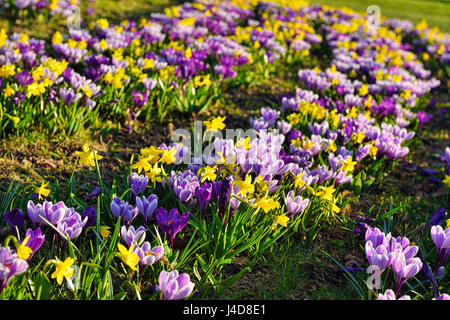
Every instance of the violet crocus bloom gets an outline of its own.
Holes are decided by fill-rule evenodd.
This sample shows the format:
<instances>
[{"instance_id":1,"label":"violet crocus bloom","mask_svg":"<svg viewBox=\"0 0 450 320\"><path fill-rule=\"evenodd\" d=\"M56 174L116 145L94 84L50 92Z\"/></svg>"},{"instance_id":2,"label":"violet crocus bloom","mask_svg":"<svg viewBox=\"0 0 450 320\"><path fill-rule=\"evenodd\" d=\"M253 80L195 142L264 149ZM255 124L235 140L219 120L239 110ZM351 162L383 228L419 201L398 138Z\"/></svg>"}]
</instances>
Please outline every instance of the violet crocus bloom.
<instances>
[{"instance_id":1,"label":"violet crocus bloom","mask_svg":"<svg viewBox=\"0 0 450 320\"><path fill-rule=\"evenodd\" d=\"M156 211L155 217L157 222L160 229L169 236L171 245L173 248L173 241L177 233L185 227L188 222L189 218L189 212L184 212L180 217L179 214L178 209L174 208L168 213L163 207L159 207Z\"/></svg>"},{"instance_id":2,"label":"violet crocus bloom","mask_svg":"<svg viewBox=\"0 0 450 320\"><path fill-rule=\"evenodd\" d=\"M436 300L450 300L450 295L444 293L440 295Z\"/></svg>"},{"instance_id":3,"label":"violet crocus bloom","mask_svg":"<svg viewBox=\"0 0 450 320\"><path fill-rule=\"evenodd\" d=\"M286 205L286 209L290 215L287 216L291 217L305 210L308 205L310 200L308 199L304 199L300 196L293 197L295 196L294 191L291 190L287 195L285 201Z\"/></svg>"},{"instance_id":4,"label":"violet crocus bloom","mask_svg":"<svg viewBox=\"0 0 450 320\"><path fill-rule=\"evenodd\" d=\"M147 198L144 196L140 197L136 197L136 205L139 211L143 216L144 220L145 223L149 223L158 205L158 197L154 194L150 194Z\"/></svg>"},{"instance_id":5,"label":"violet crocus bloom","mask_svg":"<svg viewBox=\"0 0 450 320\"><path fill-rule=\"evenodd\" d=\"M148 91L146 91L143 93L140 92L133 89L132 90L131 95L132 93L132 98L134 105L135 108L140 108L144 106L147 103L148 99Z\"/></svg>"},{"instance_id":6,"label":"violet crocus bloom","mask_svg":"<svg viewBox=\"0 0 450 320\"><path fill-rule=\"evenodd\" d=\"M145 240L146 235L144 226L140 226L140 227L136 229L132 226L131 225L128 229L126 226L122 226L121 229L121 235L124 241L127 243L128 247L131 247L132 244L135 244L136 246L140 246Z\"/></svg>"},{"instance_id":7,"label":"violet crocus bloom","mask_svg":"<svg viewBox=\"0 0 450 320\"><path fill-rule=\"evenodd\" d=\"M435 243L437 251L436 260L436 267L444 266L447 260L450 255L450 228L443 229L440 225L433 225L430 232L432 241Z\"/></svg>"},{"instance_id":8,"label":"violet crocus bloom","mask_svg":"<svg viewBox=\"0 0 450 320\"><path fill-rule=\"evenodd\" d=\"M447 217L447 213L443 207L437 209L431 218L428 223L428 226L440 225L445 221Z\"/></svg>"},{"instance_id":9,"label":"violet crocus bloom","mask_svg":"<svg viewBox=\"0 0 450 320\"><path fill-rule=\"evenodd\" d=\"M128 202L124 201L117 197L116 198L115 196L110 205L110 208L113 215L117 220L120 216L124 224L128 226L136 216L139 212L138 208L133 208Z\"/></svg>"},{"instance_id":10,"label":"violet crocus bloom","mask_svg":"<svg viewBox=\"0 0 450 320\"><path fill-rule=\"evenodd\" d=\"M399 294L402 286L406 281L408 279L416 275L422 268L423 264L420 258L415 257L407 259L404 253L398 250L393 254L394 256L391 263L392 269L396 275L396 293Z\"/></svg>"},{"instance_id":11,"label":"violet crocus bloom","mask_svg":"<svg viewBox=\"0 0 450 320\"><path fill-rule=\"evenodd\" d=\"M24 239L28 238L26 245L28 247L32 250L32 252L28 258L27 261L29 261L37 250L41 247L45 239L45 235L43 235L41 230L38 226L38 228L34 230L29 228L26 232ZM19 241L20 244L23 241Z\"/></svg>"},{"instance_id":12,"label":"violet crocus bloom","mask_svg":"<svg viewBox=\"0 0 450 320\"><path fill-rule=\"evenodd\" d=\"M180 300L185 298L189 296L192 292L195 285L191 282L188 274L184 273L180 275L178 271L174 270L169 272L162 270L158 278L159 282L158 286L164 296L164 300Z\"/></svg>"},{"instance_id":13,"label":"violet crocus bloom","mask_svg":"<svg viewBox=\"0 0 450 320\"><path fill-rule=\"evenodd\" d=\"M83 220L87 217L87 221L84 227L85 229L89 227L93 226L96 224L96 220L97 212L95 208L91 205L92 206L89 206L82 211L81 216Z\"/></svg>"},{"instance_id":14,"label":"violet crocus bloom","mask_svg":"<svg viewBox=\"0 0 450 320\"><path fill-rule=\"evenodd\" d=\"M67 208L65 214L63 218L57 225L57 229L63 234L69 237L70 241L76 239L81 233L84 227L88 220L88 217L82 218L81 215L72 208Z\"/></svg>"},{"instance_id":15,"label":"violet crocus bloom","mask_svg":"<svg viewBox=\"0 0 450 320\"><path fill-rule=\"evenodd\" d=\"M184 203L189 203L192 199L196 189L199 185L198 177L193 172L189 171L181 172L179 171L175 173L174 171L171 172L171 176L169 180L169 186L175 193L175 194L180 201Z\"/></svg>"},{"instance_id":16,"label":"violet crocus bloom","mask_svg":"<svg viewBox=\"0 0 450 320\"><path fill-rule=\"evenodd\" d=\"M34 204L32 200L30 200L27 205L27 209L28 215L31 220L36 227L46 222L41 218L41 216L52 224L56 226L64 218L65 214L67 208L63 201L59 201L58 203L54 204L48 201L45 201L41 204Z\"/></svg>"},{"instance_id":17,"label":"violet crocus bloom","mask_svg":"<svg viewBox=\"0 0 450 320\"><path fill-rule=\"evenodd\" d=\"M25 260L18 258L16 253L12 251L9 247L0 247L0 293L6 287L10 279L14 276L21 273L25 272L28 268L28 264Z\"/></svg>"},{"instance_id":18,"label":"violet crocus bloom","mask_svg":"<svg viewBox=\"0 0 450 320\"><path fill-rule=\"evenodd\" d=\"M380 269L380 273L381 272L386 269L389 265L389 258L387 248L382 245L375 247L371 241L367 241L365 245L365 252L370 266L376 266Z\"/></svg>"},{"instance_id":19,"label":"violet crocus bloom","mask_svg":"<svg viewBox=\"0 0 450 320\"><path fill-rule=\"evenodd\" d=\"M210 201L212 193L212 184L207 182L197 188L195 191L196 196L199 204L202 217L204 217L205 212L208 205Z\"/></svg>"},{"instance_id":20,"label":"violet crocus bloom","mask_svg":"<svg viewBox=\"0 0 450 320\"><path fill-rule=\"evenodd\" d=\"M83 201L85 202L94 197L98 196L100 193L100 187L96 186L98 187L94 187L90 192L85 198Z\"/></svg>"},{"instance_id":21,"label":"violet crocus bloom","mask_svg":"<svg viewBox=\"0 0 450 320\"><path fill-rule=\"evenodd\" d=\"M161 259L161 258L164 254L164 248L161 246L156 246L152 248L150 242L146 241L140 246L136 246L134 250L133 251L139 258L139 264L142 266L147 266L153 264L159 260Z\"/></svg>"},{"instance_id":22,"label":"violet crocus bloom","mask_svg":"<svg viewBox=\"0 0 450 320\"><path fill-rule=\"evenodd\" d=\"M420 130L423 125L424 124L431 120L432 116L427 114L423 111L419 111L418 113L417 111L417 118L419 123L418 128Z\"/></svg>"},{"instance_id":23,"label":"violet crocus bloom","mask_svg":"<svg viewBox=\"0 0 450 320\"><path fill-rule=\"evenodd\" d=\"M143 192L146 188L148 184L148 177L144 175L140 175L134 172L132 172L130 177L127 178L127 182L130 184L131 192L136 196Z\"/></svg>"},{"instance_id":24,"label":"violet crocus bloom","mask_svg":"<svg viewBox=\"0 0 450 320\"><path fill-rule=\"evenodd\" d=\"M387 289L384 294L378 294L378 296L377 300L411 300L409 295L408 297L407 295L401 297L397 299L396 295L392 289Z\"/></svg>"},{"instance_id":25,"label":"violet crocus bloom","mask_svg":"<svg viewBox=\"0 0 450 320\"><path fill-rule=\"evenodd\" d=\"M15 208L14 210L8 211L3 214L3 220L8 224L12 231L14 231L21 232L19 231L23 228L24 222L24 213L19 208Z\"/></svg>"}]
</instances>

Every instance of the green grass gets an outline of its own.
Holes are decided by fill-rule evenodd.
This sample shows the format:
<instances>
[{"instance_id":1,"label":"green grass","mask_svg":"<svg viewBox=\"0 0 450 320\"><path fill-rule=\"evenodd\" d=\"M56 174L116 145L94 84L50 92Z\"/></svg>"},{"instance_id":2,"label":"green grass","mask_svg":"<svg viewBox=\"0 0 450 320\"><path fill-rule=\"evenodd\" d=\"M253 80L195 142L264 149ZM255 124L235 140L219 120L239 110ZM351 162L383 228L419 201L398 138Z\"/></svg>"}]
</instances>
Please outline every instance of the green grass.
<instances>
[{"instance_id":1,"label":"green grass","mask_svg":"<svg viewBox=\"0 0 450 320\"><path fill-rule=\"evenodd\" d=\"M408 19L415 23L419 22L420 20L425 19L431 27L437 26L444 32L450 32L450 22L449 18L450 14L450 1L446 0L439 1L435 0L350 0L309 0L310 4L326 5L340 7L344 6L355 10L359 12L365 12L370 5L376 5L380 7L381 15L390 18Z\"/></svg>"}]
</instances>

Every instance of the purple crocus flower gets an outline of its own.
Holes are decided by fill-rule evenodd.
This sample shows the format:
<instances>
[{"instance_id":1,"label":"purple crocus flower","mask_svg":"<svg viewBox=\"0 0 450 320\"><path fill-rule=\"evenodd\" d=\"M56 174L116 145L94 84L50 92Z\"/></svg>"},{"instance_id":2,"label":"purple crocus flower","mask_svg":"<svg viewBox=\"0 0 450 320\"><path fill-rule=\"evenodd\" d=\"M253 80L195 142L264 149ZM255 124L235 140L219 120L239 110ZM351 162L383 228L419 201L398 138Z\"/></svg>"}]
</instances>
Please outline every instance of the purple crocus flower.
<instances>
[{"instance_id":1,"label":"purple crocus flower","mask_svg":"<svg viewBox=\"0 0 450 320\"><path fill-rule=\"evenodd\" d=\"M25 260L18 258L16 253L12 251L9 247L0 247L0 293L5 288L11 278L16 275L24 272L28 269L28 264Z\"/></svg>"},{"instance_id":2,"label":"purple crocus flower","mask_svg":"<svg viewBox=\"0 0 450 320\"><path fill-rule=\"evenodd\" d=\"M444 293L440 295L437 299L438 300L450 300L450 295Z\"/></svg>"},{"instance_id":3,"label":"purple crocus flower","mask_svg":"<svg viewBox=\"0 0 450 320\"><path fill-rule=\"evenodd\" d=\"M198 177L193 172L188 170L182 173L179 170L176 174L173 170L171 173L171 176L169 180L169 187L172 188L175 194L180 201L184 203L189 203L192 199L196 189L199 185Z\"/></svg>"},{"instance_id":4,"label":"purple crocus flower","mask_svg":"<svg viewBox=\"0 0 450 320\"><path fill-rule=\"evenodd\" d=\"M212 190L211 199L215 199L218 203L219 215L221 219L225 213L229 204L229 217L231 217L236 211L240 204L240 200L231 196L239 191L237 186L232 186L233 181L235 177L229 176L224 179L220 181L214 181L212 184Z\"/></svg>"},{"instance_id":5,"label":"purple crocus flower","mask_svg":"<svg viewBox=\"0 0 450 320\"><path fill-rule=\"evenodd\" d=\"M310 200L308 199L304 199L300 196L293 197L295 196L294 191L291 190L287 195L285 201L286 205L286 209L290 215L287 216L291 217L305 210L308 205Z\"/></svg>"},{"instance_id":6,"label":"purple crocus flower","mask_svg":"<svg viewBox=\"0 0 450 320\"><path fill-rule=\"evenodd\" d=\"M82 211L81 216L83 220L87 217L87 221L84 227L85 229L92 226L96 224L96 220L97 212L95 208L91 205L92 206L89 206Z\"/></svg>"},{"instance_id":7,"label":"purple crocus flower","mask_svg":"<svg viewBox=\"0 0 450 320\"><path fill-rule=\"evenodd\" d=\"M131 192L136 196L140 194L140 193L144 191L148 184L148 177L144 175L140 175L134 172L132 172L130 177L127 178L127 182L130 184Z\"/></svg>"},{"instance_id":8,"label":"purple crocus flower","mask_svg":"<svg viewBox=\"0 0 450 320\"><path fill-rule=\"evenodd\" d=\"M19 73L15 76L16 81L22 86L26 86L34 82L34 80L29 71L27 70L24 71Z\"/></svg>"},{"instance_id":9,"label":"purple crocus flower","mask_svg":"<svg viewBox=\"0 0 450 320\"><path fill-rule=\"evenodd\" d=\"M186 225L189 219L189 212L184 212L180 217L179 214L178 209L174 208L168 213L163 207L159 207L156 211L155 217L159 227L165 233L169 236L171 245L173 248L173 241L177 233L183 229Z\"/></svg>"},{"instance_id":10,"label":"purple crocus flower","mask_svg":"<svg viewBox=\"0 0 450 320\"><path fill-rule=\"evenodd\" d=\"M124 224L128 226L134 218L135 218L139 211L138 208L133 208L128 202L124 201L117 197L114 197L113 201L111 203L110 208L113 215L117 220L120 216Z\"/></svg>"},{"instance_id":11,"label":"purple crocus flower","mask_svg":"<svg viewBox=\"0 0 450 320\"><path fill-rule=\"evenodd\" d=\"M155 210L158 205L158 198L155 194L151 194L153 195L149 195L147 198L144 196L140 197L136 197L136 205L139 211L143 216L145 223L149 223Z\"/></svg>"},{"instance_id":12,"label":"purple crocus flower","mask_svg":"<svg viewBox=\"0 0 450 320\"><path fill-rule=\"evenodd\" d=\"M389 259L388 252L385 246L381 245L374 247L373 243L371 241L367 241L365 245L365 250L366 256L369 262L369 265L373 266L377 266L380 270L380 272L381 272L389 266Z\"/></svg>"},{"instance_id":13,"label":"purple crocus flower","mask_svg":"<svg viewBox=\"0 0 450 320\"><path fill-rule=\"evenodd\" d=\"M437 209L431 218L428 223L428 226L440 225L445 221L447 217L447 213L443 207Z\"/></svg>"},{"instance_id":14,"label":"purple crocus flower","mask_svg":"<svg viewBox=\"0 0 450 320\"><path fill-rule=\"evenodd\" d=\"M136 229L132 226L131 225L128 229L126 226L122 226L121 229L121 235L124 241L127 243L128 247L131 247L132 244L135 244L136 246L140 246L145 240L146 235L144 226L140 226L140 227Z\"/></svg>"},{"instance_id":15,"label":"purple crocus flower","mask_svg":"<svg viewBox=\"0 0 450 320\"><path fill-rule=\"evenodd\" d=\"M69 237L70 241L76 239L81 233L84 227L88 220L88 217L82 218L81 215L72 208L67 208L64 216L61 220L57 225L57 229L63 234Z\"/></svg>"},{"instance_id":16,"label":"purple crocus flower","mask_svg":"<svg viewBox=\"0 0 450 320\"><path fill-rule=\"evenodd\" d=\"M378 296L377 300L407 300L411 300L409 296L406 295L401 297L398 299L397 299L396 295L392 289L387 289L384 294L378 294Z\"/></svg>"},{"instance_id":17,"label":"purple crocus flower","mask_svg":"<svg viewBox=\"0 0 450 320\"><path fill-rule=\"evenodd\" d=\"M36 227L44 223L44 221L41 216L54 225L58 225L59 222L64 218L65 214L67 208L63 201L59 201L58 203L54 204L48 201L45 201L41 204L34 204L32 200L30 200L27 205L27 209L28 215L31 220Z\"/></svg>"},{"instance_id":18,"label":"purple crocus flower","mask_svg":"<svg viewBox=\"0 0 450 320\"><path fill-rule=\"evenodd\" d=\"M25 237L24 239L28 238L26 245L28 247L32 250L32 252L28 258L27 261L29 261L37 250L41 247L45 239L45 235L43 235L41 230L38 226L38 228L34 230L29 228L26 232ZM20 244L23 241L19 241Z\"/></svg>"},{"instance_id":19,"label":"purple crocus flower","mask_svg":"<svg viewBox=\"0 0 450 320\"><path fill-rule=\"evenodd\" d=\"M94 197L98 196L100 193L100 187L96 186L98 187L94 187L90 192L85 198L83 201L85 202Z\"/></svg>"},{"instance_id":20,"label":"purple crocus flower","mask_svg":"<svg viewBox=\"0 0 450 320\"><path fill-rule=\"evenodd\" d=\"M195 285L191 282L188 274L184 273L180 275L177 270L174 270L169 272L162 270L158 277L159 282L158 286L164 296L164 300L180 300L185 298L189 296L192 292Z\"/></svg>"},{"instance_id":21,"label":"purple crocus flower","mask_svg":"<svg viewBox=\"0 0 450 320\"><path fill-rule=\"evenodd\" d=\"M430 232L432 241L435 243L437 251L436 260L436 268L441 266L445 266L447 260L450 255L450 228L443 229L440 225L433 225Z\"/></svg>"},{"instance_id":22,"label":"purple crocus flower","mask_svg":"<svg viewBox=\"0 0 450 320\"><path fill-rule=\"evenodd\" d=\"M202 217L204 217L205 212L212 195L212 184L207 182L197 188L195 191L196 196L199 204Z\"/></svg>"},{"instance_id":23,"label":"purple crocus flower","mask_svg":"<svg viewBox=\"0 0 450 320\"><path fill-rule=\"evenodd\" d=\"M24 222L24 213L19 208L15 208L14 210L8 211L3 214L3 219L10 227L12 231L16 231L18 232L23 228Z\"/></svg>"},{"instance_id":24,"label":"purple crocus flower","mask_svg":"<svg viewBox=\"0 0 450 320\"><path fill-rule=\"evenodd\" d=\"M143 93L140 92L133 89L132 90L131 95L132 93L132 98L134 105L135 108L140 108L144 106L147 103L148 99L148 91L146 91Z\"/></svg>"},{"instance_id":25,"label":"purple crocus flower","mask_svg":"<svg viewBox=\"0 0 450 320\"><path fill-rule=\"evenodd\" d=\"M417 111L417 118L419 123L418 128L419 131L423 125L424 124L431 120L432 116L432 115L427 114L423 111L419 111L418 113Z\"/></svg>"},{"instance_id":26,"label":"purple crocus flower","mask_svg":"<svg viewBox=\"0 0 450 320\"><path fill-rule=\"evenodd\" d=\"M395 255L391 263L392 269L396 275L396 293L399 294L402 286L406 281L408 279L416 275L422 268L423 264L420 258L414 257L416 258L412 258L406 259L404 252L397 251L393 254Z\"/></svg>"},{"instance_id":27,"label":"purple crocus flower","mask_svg":"<svg viewBox=\"0 0 450 320\"><path fill-rule=\"evenodd\" d=\"M161 246L156 246L152 248L150 242L146 241L140 246L136 246L134 250L133 251L139 258L139 264L142 266L147 266L153 264L159 260L161 259L161 258L164 254L164 248Z\"/></svg>"}]
</instances>

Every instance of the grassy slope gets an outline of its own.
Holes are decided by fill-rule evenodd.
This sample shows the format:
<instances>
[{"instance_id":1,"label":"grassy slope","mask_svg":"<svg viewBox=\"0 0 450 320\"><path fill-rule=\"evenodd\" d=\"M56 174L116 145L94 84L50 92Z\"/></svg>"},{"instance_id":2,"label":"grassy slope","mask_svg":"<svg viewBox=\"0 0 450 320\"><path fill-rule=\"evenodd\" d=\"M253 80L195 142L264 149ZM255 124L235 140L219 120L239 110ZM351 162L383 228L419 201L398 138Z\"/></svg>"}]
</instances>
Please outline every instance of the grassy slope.
<instances>
[{"instance_id":1,"label":"grassy slope","mask_svg":"<svg viewBox=\"0 0 450 320\"><path fill-rule=\"evenodd\" d=\"M325 5L341 7L343 6L351 8L359 12L365 12L370 5L376 5L380 7L381 15L390 18L408 19L415 23L419 22L422 19L426 19L430 26L436 26L446 33L450 32L450 1L446 0L442 1L430 0L350 0L310 0L309 3L312 4Z\"/></svg>"}]
</instances>

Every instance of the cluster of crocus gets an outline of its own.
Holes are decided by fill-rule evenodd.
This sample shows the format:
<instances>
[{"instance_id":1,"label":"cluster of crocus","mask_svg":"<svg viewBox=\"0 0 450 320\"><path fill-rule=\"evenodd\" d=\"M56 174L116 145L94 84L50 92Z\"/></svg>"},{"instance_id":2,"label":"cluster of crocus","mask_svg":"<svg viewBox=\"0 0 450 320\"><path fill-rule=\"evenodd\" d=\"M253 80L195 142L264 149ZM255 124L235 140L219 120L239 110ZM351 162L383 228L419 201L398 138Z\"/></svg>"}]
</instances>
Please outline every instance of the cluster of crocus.
<instances>
[{"instance_id":1,"label":"cluster of crocus","mask_svg":"<svg viewBox=\"0 0 450 320\"><path fill-rule=\"evenodd\" d=\"M65 236L61 238L69 237L72 240L76 239L81 233L88 220L88 217L82 218L82 216L72 208L68 208L63 201L54 204L49 201L45 201L41 204L35 204L31 199L27 205L28 216L35 227L51 224L56 227L61 235Z\"/></svg>"},{"instance_id":2,"label":"cluster of crocus","mask_svg":"<svg viewBox=\"0 0 450 320\"><path fill-rule=\"evenodd\" d=\"M219 82L239 77L241 70L246 74L255 63L270 64L279 59L289 50L307 52L311 47L320 43L320 37L313 28L304 22L299 22L299 18L304 18L304 13L291 11L288 16L276 18L279 13L269 6L270 16L266 13L257 21L259 6L250 9L248 4L231 1L223 3L194 2L168 8L164 14L153 13L148 19L143 18L139 21L124 20L119 25L113 25L105 19L98 19L88 26L83 26L79 29L69 29L67 33L55 32L51 38L51 42L30 37L22 33L6 34L5 30L0 31L0 60L2 64L0 71L0 88L5 94L8 118L12 128L17 125L23 117L16 109L16 105L31 106L38 97L45 102L45 107L55 111L63 105L78 108L84 107L107 115L107 107L121 108L122 113L127 115L129 129L132 130L132 123L145 107L155 101L162 101L157 97L168 88L174 89L174 95L183 95L192 88L217 86ZM55 1L50 5L52 13L70 12L77 4L67 1ZM21 7L36 7L36 1L22 1ZM243 20L249 23L247 27L241 27ZM291 42L296 43L291 50ZM39 4L49 3L40 0Z\"/></svg>"},{"instance_id":3,"label":"cluster of crocus","mask_svg":"<svg viewBox=\"0 0 450 320\"><path fill-rule=\"evenodd\" d=\"M450 226L444 230L440 225L433 225L431 228L430 233L432 241L435 243L437 252L436 253L436 269L442 268L441 270L445 267L446 263L450 254Z\"/></svg>"},{"instance_id":4,"label":"cluster of crocus","mask_svg":"<svg viewBox=\"0 0 450 320\"><path fill-rule=\"evenodd\" d=\"M386 234L382 232L377 228L371 228L369 227L365 234L365 251L369 264L378 268L380 276L386 268L390 268L395 276L395 296L399 296L403 285L408 279L415 276L422 269L423 263L420 258L416 257L419 249L418 246L412 245L406 237L392 237L390 233Z\"/></svg>"}]
</instances>

